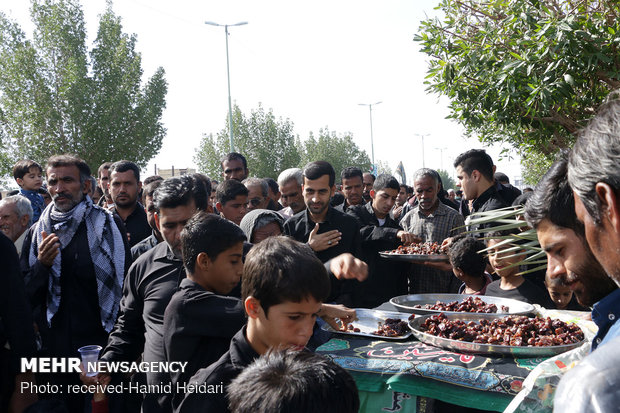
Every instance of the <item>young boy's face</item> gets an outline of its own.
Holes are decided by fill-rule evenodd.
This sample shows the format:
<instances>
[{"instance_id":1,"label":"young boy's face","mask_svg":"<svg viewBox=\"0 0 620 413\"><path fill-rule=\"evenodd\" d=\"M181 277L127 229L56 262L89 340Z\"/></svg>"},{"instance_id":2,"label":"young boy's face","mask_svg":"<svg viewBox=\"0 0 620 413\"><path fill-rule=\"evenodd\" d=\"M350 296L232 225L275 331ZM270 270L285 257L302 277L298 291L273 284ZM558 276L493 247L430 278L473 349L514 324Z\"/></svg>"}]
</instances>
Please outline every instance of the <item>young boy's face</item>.
<instances>
[{"instance_id":1,"label":"young boy's face","mask_svg":"<svg viewBox=\"0 0 620 413\"><path fill-rule=\"evenodd\" d=\"M237 195L234 199L230 200L224 204L217 203L217 208L221 215L226 219L233 222L239 226L241 221L247 212L246 206L247 202L248 196L244 195Z\"/></svg>"},{"instance_id":2,"label":"young boy's face","mask_svg":"<svg viewBox=\"0 0 620 413\"><path fill-rule=\"evenodd\" d=\"M489 260L495 271L499 276L503 278L516 275L519 271L519 266L513 264L520 262L523 258L522 254L514 255L517 251L512 251L504 252L504 250L510 248L510 245L506 245L496 246L504 240L500 239L492 239L487 242L487 246L489 249Z\"/></svg>"},{"instance_id":3,"label":"young boy's face","mask_svg":"<svg viewBox=\"0 0 620 413\"><path fill-rule=\"evenodd\" d=\"M556 305L558 309L565 309L568 305L572 298L573 294L569 287L559 286L547 286L548 293L553 301Z\"/></svg>"},{"instance_id":4,"label":"young boy's face","mask_svg":"<svg viewBox=\"0 0 620 413\"><path fill-rule=\"evenodd\" d=\"M207 256L208 264L205 272L201 274L194 274L202 279L201 285L205 286L207 290L224 295L229 294L240 281L243 271L243 263L242 259L243 249L243 241L228 249L222 252L212 262Z\"/></svg>"},{"instance_id":5,"label":"young boy's face","mask_svg":"<svg viewBox=\"0 0 620 413\"><path fill-rule=\"evenodd\" d=\"M261 306L258 308L253 321L256 323L256 330L262 347L265 351L270 348L275 348L279 347L292 348L299 350L303 349L313 334L313 330L317 315L321 308L321 303L312 298L309 298L300 302L294 302L288 301L270 307L266 316ZM251 296L248 300L254 299Z\"/></svg>"},{"instance_id":6,"label":"young boy's face","mask_svg":"<svg viewBox=\"0 0 620 413\"><path fill-rule=\"evenodd\" d=\"M28 172L24 176L23 178L17 178L17 182L23 189L28 190L32 190L37 191L42 185L42 171L36 167L31 167Z\"/></svg>"}]
</instances>

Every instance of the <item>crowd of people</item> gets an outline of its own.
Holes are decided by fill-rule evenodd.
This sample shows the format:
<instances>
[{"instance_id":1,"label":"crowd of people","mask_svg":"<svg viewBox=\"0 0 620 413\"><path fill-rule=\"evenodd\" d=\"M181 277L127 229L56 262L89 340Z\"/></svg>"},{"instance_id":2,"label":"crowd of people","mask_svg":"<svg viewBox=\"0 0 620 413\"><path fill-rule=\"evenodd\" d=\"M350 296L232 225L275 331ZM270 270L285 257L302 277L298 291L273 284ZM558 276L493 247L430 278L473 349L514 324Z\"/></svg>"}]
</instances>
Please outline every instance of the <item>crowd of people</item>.
<instances>
[{"instance_id":1,"label":"crowd of people","mask_svg":"<svg viewBox=\"0 0 620 413\"><path fill-rule=\"evenodd\" d=\"M1 278L2 409L34 412L45 411L92 412L297 411L310 404L313 410L355 412L360 406L355 382L346 371L312 352L324 339L317 332L317 317L336 328L355 319L355 308L373 308L403 294L459 293L510 298L550 308L590 311L599 329L590 355L563 377L556 393L556 411L599 411L596 406L617 406L618 399L615 345L619 342L620 285L620 101L610 101L600 110L570 152L563 153L533 190L522 194L497 170L485 150L469 149L454 160L458 188L445 189L437 171L425 167L414 172L412 188L385 174L374 176L353 165L338 174L328 162L319 160L280 172L277 180L252 177L244 155L232 152L221 158L222 182L197 174L164 179L154 175L142 180L138 166L127 159L100 165L95 178L85 161L68 154L49 157L44 168L32 160L20 160L12 170L19 192L0 200L1 254L7 271ZM128 375L100 372L96 375L21 371L18 360L31 357L76 357L79 347L99 345L101 362L185 362L183 371L150 371ZM468 216L512 206L524 206L524 217L536 233L549 262L545 270L522 275L524 251L505 245L506 230L496 230L497 222L473 225ZM380 252L423 241L443 244L450 262L430 261L411 264L382 258ZM21 388L23 382L98 385L95 394L34 394ZM129 382L154 390L166 382L187 391L146 391L135 394L112 394L105 388ZM221 391L195 392L191 386L222 386Z\"/></svg>"}]
</instances>

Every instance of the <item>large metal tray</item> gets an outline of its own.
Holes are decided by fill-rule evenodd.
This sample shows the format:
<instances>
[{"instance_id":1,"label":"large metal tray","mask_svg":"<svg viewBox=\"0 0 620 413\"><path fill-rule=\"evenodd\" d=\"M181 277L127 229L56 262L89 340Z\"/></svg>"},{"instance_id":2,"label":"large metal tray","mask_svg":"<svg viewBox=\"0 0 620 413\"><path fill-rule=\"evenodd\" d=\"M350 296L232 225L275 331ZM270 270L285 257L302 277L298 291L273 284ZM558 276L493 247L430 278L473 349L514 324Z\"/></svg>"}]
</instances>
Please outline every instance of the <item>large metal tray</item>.
<instances>
[{"instance_id":1,"label":"large metal tray","mask_svg":"<svg viewBox=\"0 0 620 413\"><path fill-rule=\"evenodd\" d=\"M420 330L420 325L428 318L433 315L427 315L423 316L418 316L409 322L409 326L412 330L414 336L423 343L458 352L497 355L508 355L516 357L547 357L557 355L581 346L586 340L576 343L565 345L541 347L527 346L513 346L484 344L448 339L435 336L424 332ZM451 320L459 319L465 322L474 321L476 322L481 319L487 319L491 320L504 317L490 314L470 313L458 313L445 316Z\"/></svg>"},{"instance_id":2,"label":"large metal tray","mask_svg":"<svg viewBox=\"0 0 620 413\"><path fill-rule=\"evenodd\" d=\"M473 313L431 310L427 309L413 308L416 305L434 304L438 301L445 303L456 301L461 302L468 297L478 297L488 304L495 304L498 308L498 312L492 315L521 315L534 314L535 310L533 305L518 300L489 296L472 295L460 294L413 294L394 297L389 302L396 307L399 311L423 315L428 314L437 314L442 312L447 315L450 314L486 314L484 313ZM506 312L501 312L501 305L508 306L510 311Z\"/></svg>"},{"instance_id":3,"label":"large metal tray","mask_svg":"<svg viewBox=\"0 0 620 413\"><path fill-rule=\"evenodd\" d=\"M345 331L335 330L328 324L324 324L321 328L326 331L334 333L356 336L371 337L378 340L400 340L410 337L412 333L410 331L404 335L394 337L378 336L380 335L371 334L372 331L376 331L379 323L383 323L387 318L400 319L406 323L411 314L407 313L392 312L366 309L361 308L356 310L355 308L357 319L351 323L355 327L359 328L361 332L354 332L350 330Z\"/></svg>"},{"instance_id":4,"label":"large metal tray","mask_svg":"<svg viewBox=\"0 0 620 413\"><path fill-rule=\"evenodd\" d=\"M444 254L403 254L393 253L389 251L379 252L379 255L384 258L397 261L401 261L417 263L422 262L448 262L449 260L448 256Z\"/></svg>"}]
</instances>

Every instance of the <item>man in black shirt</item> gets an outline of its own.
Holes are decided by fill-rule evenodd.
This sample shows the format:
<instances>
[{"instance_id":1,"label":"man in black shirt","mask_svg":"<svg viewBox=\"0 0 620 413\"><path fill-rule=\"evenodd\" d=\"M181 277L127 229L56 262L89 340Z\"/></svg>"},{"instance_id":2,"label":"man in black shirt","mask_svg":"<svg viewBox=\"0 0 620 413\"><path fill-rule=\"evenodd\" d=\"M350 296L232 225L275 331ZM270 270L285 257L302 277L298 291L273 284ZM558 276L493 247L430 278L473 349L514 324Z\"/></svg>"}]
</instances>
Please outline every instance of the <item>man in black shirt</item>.
<instances>
[{"instance_id":1,"label":"man in black shirt","mask_svg":"<svg viewBox=\"0 0 620 413\"><path fill-rule=\"evenodd\" d=\"M118 218L92 204L92 200L86 196L90 187L90 168L83 160L69 155L60 155L49 158L46 171L49 191L54 200L53 205L45 210L38 222L29 229L24 241L21 259L21 267L24 274L26 289L43 343L42 355L48 357L76 357L78 348L87 345L105 345L118 313L118 306L121 299L124 276L131 262L123 225ZM48 381L61 385L80 383L77 375L58 373L42 379L42 383ZM84 395L48 395L42 397L56 397L64 402L71 411L83 406Z\"/></svg>"},{"instance_id":2,"label":"man in black shirt","mask_svg":"<svg viewBox=\"0 0 620 413\"><path fill-rule=\"evenodd\" d=\"M165 241L139 257L129 270L125 281L118 320L101 357L101 361L136 361L142 353L143 362L164 362L163 325L164 312L172 296L185 276L182 264L180 234L187 221L200 209L206 209L208 196L204 185L191 176L166 179L154 193L154 201L156 209L156 221ZM143 410L151 412L170 411L171 394L146 393L142 404ZM170 376L166 373L148 372L146 376L147 384L170 383Z\"/></svg>"},{"instance_id":3,"label":"man in black shirt","mask_svg":"<svg viewBox=\"0 0 620 413\"><path fill-rule=\"evenodd\" d=\"M140 172L138 166L133 162L122 160L112 164L109 170L110 182L110 193L115 206L111 210L118 214L123 221L127 231L127 238L131 247L151 235L152 231L147 221L147 216L143 206L138 201L139 193L142 186L140 179Z\"/></svg>"},{"instance_id":4,"label":"man in black shirt","mask_svg":"<svg viewBox=\"0 0 620 413\"><path fill-rule=\"evenodd\" d=\"M342 189L345 199L343 203L334 207L342 212L346 212L349 207L356 205L361 205L365 203L363 196L364 187L363 186L363 173L358 167L346 167L341 173Z\"/></svg>"},{"instance_id":5,"label":"man in black shirt","mask_svg":"<svg viewBox=\"0 0 620 413\"><path fill-rule=\"evenodd\" d=\"M473 201L470 213L483 212L503 208L509 206L497 192L495 187L493 163L491 157L483 150L472 149L459 155L454 162L454 166L456 169L458 186L463 190L463 202L468 201ZM469 230L474 231L482 227L489 227L494 226L494 223L490 223L468 228Z\"/></svg>"},{"instance_id":6,"label":"man in black shirt","mask_svg":"<svg viewBox=\"0 0 620 413\"><path fill-rule=\"evenodd\" d=\"M152 234L135 245L131 249L132 260L134 261L141 255L154 247L164 240L159 230L155 221L155 206L153 200L153 196L156 189L160 186L164 179L155 180L143 186L143 199L144 209L146 213L147 221L152 230Z\"/></svg>"},{"instance_id":7,"label":"man in black shirt","mask_svg":"<svg viewBox=\"0 0 620 413\"><path fill-rule=\"evenodd\" d=\"M401 243L409 244L417 239L414 235L403 230L396 221L389 216L390 211L395 203L400 188L397 180L390 175L381 174L377 178L370 193L372 202L362 205L352 206L347 210L347 214L354 216L360 225L360 232L362 239L363 254L369 267L369 275L368 279L354 288L354 307L373 308L395 296L407 293L407 283L406 272L409 266L405 263L390 261L379 256L379 252L397 248Z\"/></svg>"},{"instance_id":8,"label":"man in black shirt","mask_svg":"<svg viewBox=\"0 0 620 413\"><path fill-rule=\"evenodd\" d=\"M306 209L298 213L285 222L284 233L301 242L307 243L322 262L326 262L330 259L347 252L352 254L358 258L362 259L361 240L359 225L355 219L341 212L330 206L329 201L334 192L335 171L329 163L324 161L310 162L304 169L303 173L304 181L302 188ZM342 304L351 305L353 281L339 281L332 277L332 290L330 299Z\"/></svg>"}]
</instances>

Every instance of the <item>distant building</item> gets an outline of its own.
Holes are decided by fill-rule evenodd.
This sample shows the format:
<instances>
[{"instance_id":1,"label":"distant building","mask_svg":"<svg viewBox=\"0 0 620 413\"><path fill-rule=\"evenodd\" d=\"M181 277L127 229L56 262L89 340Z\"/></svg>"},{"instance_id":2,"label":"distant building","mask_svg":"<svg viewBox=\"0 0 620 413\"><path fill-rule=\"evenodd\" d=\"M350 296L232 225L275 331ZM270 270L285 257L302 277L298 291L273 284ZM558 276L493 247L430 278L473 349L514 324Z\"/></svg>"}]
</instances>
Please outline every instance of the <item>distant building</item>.
<instances>
[{"instance_id":1,"label":"distant building","mask_svg":"<svg viewBox=\"0 0 620 413\"><path fill-rule=\"evenodd\" d=\"M174 166L170 169L162 169L155 167L155 174L161 176L165 179L172 177L179 176L188 175L196 173L196 169L192 168L175 168Z\"/></svg>"}]
</instances>

